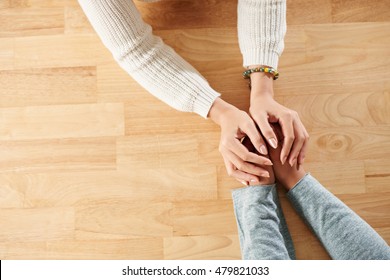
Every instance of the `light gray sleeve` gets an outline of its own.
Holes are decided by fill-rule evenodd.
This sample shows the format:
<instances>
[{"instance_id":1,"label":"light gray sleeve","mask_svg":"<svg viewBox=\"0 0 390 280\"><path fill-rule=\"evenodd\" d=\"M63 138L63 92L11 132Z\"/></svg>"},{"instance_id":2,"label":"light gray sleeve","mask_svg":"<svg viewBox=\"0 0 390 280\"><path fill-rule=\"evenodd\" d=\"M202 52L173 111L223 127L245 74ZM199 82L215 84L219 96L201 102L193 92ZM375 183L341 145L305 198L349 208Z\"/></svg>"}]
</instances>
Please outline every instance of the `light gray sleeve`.
<instances>
[{"instance_id":1,"label":"light gray sleeve","mask_svg":"<svg viewBox=\"0 0 390 280\"><path fill-rule=\"evenodd\" d=\"M280 205L275 185L269 185L265 186L251 186L233 190L232 193L234 208L238 229L242 258L259 260L266 259L272 260L283 259L295 259L295 254L293 245Z\"/></svg>"},{"instance_id":2,"label":"light gray sleeve","mask_svg":"<svg viewBox=\"0 0 390 280\"><path fill-rule=\"evenodd\" d=\"M287 194L293 205L302 218L306 221L323 245L333 259L349 259L353 260L360 259L368 260L373 259L390 259L390 249L386 242L361 218L341 201L328 191L310 174L306 174Z\"/></svg>"}]
</instances>

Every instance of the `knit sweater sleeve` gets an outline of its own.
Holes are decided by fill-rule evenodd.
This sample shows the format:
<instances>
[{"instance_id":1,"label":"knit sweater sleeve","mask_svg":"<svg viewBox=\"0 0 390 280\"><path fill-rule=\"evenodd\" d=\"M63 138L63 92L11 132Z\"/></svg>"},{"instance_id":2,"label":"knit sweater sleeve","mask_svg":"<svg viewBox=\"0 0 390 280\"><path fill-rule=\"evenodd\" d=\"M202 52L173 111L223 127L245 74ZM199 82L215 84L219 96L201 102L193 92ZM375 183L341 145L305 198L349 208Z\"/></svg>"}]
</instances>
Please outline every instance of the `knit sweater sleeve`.
<instances>
[{"instance_id":1,"label":"knit sweater sleeve","mask_svg":"<svg viewBox=\"0 0 390 280\"><path fill-rule=\"evenodd\" d=\"M148 91L159 99L176 109L181 111L194 112L206 118L213 102L220 94L212 89L204 77L192 66L180 56L169 46L164 43L160 37L153 35L151 26L145 23L132 0L78 0L87 17L104 44L111 52L118 63L129 75Z\"/></svg>"},{"instance_id":2,"label":"knit sweater sleeve","mask_svg":"<svg viewBox=\"0 0 390 280\"><path fill-rule=\"evenodd\" d=\"M279 58L283 51L284 47L284 38L286 31L286 0L239 0L237 12L238 14L238 37L240 50L243 56L243 66L246 67L250 65L265 65L277 68Z\"/></svg>"}]
</instances>

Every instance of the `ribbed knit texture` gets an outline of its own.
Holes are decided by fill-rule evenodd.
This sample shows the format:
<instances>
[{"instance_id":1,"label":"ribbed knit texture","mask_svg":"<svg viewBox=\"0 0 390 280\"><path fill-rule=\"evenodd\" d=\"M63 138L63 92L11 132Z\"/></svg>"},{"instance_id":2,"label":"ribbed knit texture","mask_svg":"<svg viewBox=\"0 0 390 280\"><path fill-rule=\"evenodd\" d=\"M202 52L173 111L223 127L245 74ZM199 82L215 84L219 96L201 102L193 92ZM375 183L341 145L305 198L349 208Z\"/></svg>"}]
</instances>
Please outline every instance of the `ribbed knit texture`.
<instances>
[{"instance_id":1,"label":"ribbed knit texture","mask_svg":"<svg viewBox=\"0 0 390 280\"><path fill-rule=\"evenodd\" d=\"M118 63L129 75L148 91L159 99L176 109L181 111L194 112L206 118L213 102L220 94L213 89L202 75L192 66L180 56L169 46L164 43L160 37L153 35L151 26L145 23L132 0L78 0L87 17L104 44L111 52ZM283 49L283 39L285 27L285 2L280 0L239 0L238 9L239 18L238 22L239 40L240 48L244 58L244 65L261 64L277 67L278 57ZM140 0L144 2L156 2L156 0ZM281 32L275 35L274 32Z\"/></svg>"},{"instance_id":2,"label":"ribbed knit texture","mask_svg":"<svg viewBox=\"0 0 390 280\"><path fill-rule=\"evenodd\" d=\"M240 49L243 56L243 66L246 67L250 65L265 65L277 68L279 58L284 48L284 38L286 31L286 0L238 0L238 36Z\"/></svg>"}]
</instances>

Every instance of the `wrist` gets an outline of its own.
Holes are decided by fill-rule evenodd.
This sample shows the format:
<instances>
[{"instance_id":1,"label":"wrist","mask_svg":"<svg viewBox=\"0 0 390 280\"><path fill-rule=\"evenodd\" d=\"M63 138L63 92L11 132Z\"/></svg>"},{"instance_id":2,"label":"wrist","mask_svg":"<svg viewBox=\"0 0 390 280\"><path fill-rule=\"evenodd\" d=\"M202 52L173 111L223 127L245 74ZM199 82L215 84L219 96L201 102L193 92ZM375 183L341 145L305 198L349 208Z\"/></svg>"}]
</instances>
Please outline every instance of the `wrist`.
<instances>
[{"instance_id":1,"label":"wrist","mask_svg":"<svg viewBox=\"0 0 390 280\"><path fill-rule=\"evenodd\" d=\"M272 99L274 95L273 86L273 78L272 74L268 73L260 72L255 72L250 75L251 82L251 89L250 94L252 100L252 98L263 97L272 97Z\"/></svg>"},{"instance_id":2,"label":"wrist","mask_svg":"<svg viewBox=\"0 0 390 280\"><path fill-rule=\"evenodd\" d=\"M216 123L216 124L221 125L222 119L225 114L230 111L236 109L234 106L225 101L220 98L217 98L212 105L209 111L208 117Z\"/></svg>"}]
</instances>

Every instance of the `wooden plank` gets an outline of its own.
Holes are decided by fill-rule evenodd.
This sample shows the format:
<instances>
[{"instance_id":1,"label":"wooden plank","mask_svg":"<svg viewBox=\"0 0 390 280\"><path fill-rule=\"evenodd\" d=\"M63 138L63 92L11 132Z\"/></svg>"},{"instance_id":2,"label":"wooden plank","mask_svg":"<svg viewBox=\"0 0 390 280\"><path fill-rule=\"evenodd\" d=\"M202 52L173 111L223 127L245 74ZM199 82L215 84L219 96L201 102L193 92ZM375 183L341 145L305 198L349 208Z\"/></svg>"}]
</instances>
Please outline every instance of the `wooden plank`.
<instances>
[{"instance_id":1,"label":"wooden plank","mask_svg":"<svg viewBox=\"0 0 390 280\"><path fill-rule=\"evenodd\" d=\"M389 23L366 23L364 24L326 24L301 26L296 28L304 29L305 37L305 47L303 51L289 45L289 37L286 37L286 49L283 54L279 68L281 72L281 77L275 85L276 94L289 95L305 95L357 93L380 93L388 91L390 86L386 77L390 74L388 57L390 52L387 47L390 43L388 33Z\"/></svg>"},{"instance_id":2,"label":"wooden plank","mask_svg":"<svg viewBox=\"0 0 390 280\"><path fill-rule=\"evenodd\" d=\"M0 37L15 37L26 36L45 35L62 34L64 31L64 12L62 7L57 8L51 7L52 8L24 7L22 8L12 8L0 9Z\"/></svg>"},{"instance_id":3,"label":"wooden plank","mask_svg":"<svg viewBox=\"0 0 390 280\"><path fill-rule=\"evenodd\" d=\"M43 241L57 240L70 238L73 236L75 225L75 216L74 209L70 207L58 207L54 208L43 208L21 209L0 209L0 225L1 229L0 236L0 242Z\"/></svg>"},{"instance_id":4,"label":"wooden plank","mask_svg":"<svg viewBox=\"0 0 390 280\"><path fill-rule=\"evenodd\" d=\"M152 96L148 96L150 97L140 98L135 97L132 103L125 102L125 135L130 136L140 134L163 134L196 132L204 132L215 131L217 125L212 122L213 121L203 119L198 115L194 113L186 113L180 112L170 107ZM146 99L150 102L145 102Z\"/></svg>"},{"instance_id":5,"label":"wooden plank","mask_svg":"<svg viewBox=\"0 0 390 280\"><path fill-rule=\"evenodd\" d=\"M65 8L64 9L64 17L65 21L64 32L66 34L83 34L87 33L91 34L95 34L95 32L88 20L83 11L79 5L72 5L72 0L70 5L66 4Z\"/></svg>"},{"instance_id":6,"label":"wooden plank","mask_svg":"<svg viewBox=\"0 0 390 280\"><path fill-rule=\"evenodd\" d=\"M175 260L179 259L188 260L195 260L199 259L206 260L214 259L218 260L229 259L241 259L240 247L238 237L237 235L211 235L209 236L186 236L168 237L164 238L164 259L168 259Z\"/></svg>"},{"instance_id":7,"label":"wooden plank","mask_svg":"<svg viewBox=\"0 0 390 280\"><path fill-rule=\"evenodd\" d=\"M42 173L30 173L26 174L10 173L0 174L0 192L5 193L0 201L12 202L21 207L46 207L74 205L86 199L94 200L113 199L132 199L136 198L143 201L152 201L156 202L190 200L207 200L216 199L216 186L215 172L209 167L186 168L164 169L159 168L147 169L131 169L116 171L80 172Z\"/></svg>"},{"instance_id":8,"label":"wooden plank","mask_svg":"<svg viewBox=\"0 0 390 280\"><path fill-rule=\"evenodd\" d=\"M367 1L363 0L332 0L332 21L335 22L383 22L390 21L390 2L386 0Z\"/></svg>"},{"instance_id":9,"label":"wooden plank","mask_svg":"<svg viewBox=\"0 0 390 280\"><path fill-rule=\"evenodd\" d=\"M390 192L389 180L390 174L390 160L383 158L384 159L366 160L364 161L365 171L365 179L367 191L371 193L379 193Z\"/></svg>"},{"instance_id":10,"label":"wooden plank","mask_svg":"<svg viewBox=\"0 0 390 280\"><path fill-rule=\"evenodd\" d=\"M319 1L314 4L311 0L295 0L293 1L287 1L287 13L286 13L288 25L313 24L319 24L328 23L332 22L332 6L331 4L332 0L325 0Z\"/></svg>"},{"instance_id":11,"label":"wooden plank","mask_svg":"<svg viewBox=\"0 0 390 280\"><path fill-rule=\"evenodd\" d=\"M91 103L97 101L96 88L96 67L69 67L67 68L51 68L31 69L8 71L0 71L0 82L1 86L0 107L15 107L26 106L49 105L62 104Z\"/></svg>"},{"instance_id":12,"label":"wooden plank","mask_svg":"<svg viewBox=\"0 0 390 280\"><path fill-rule=\"evenodd\" d=\"M124 236L128 238L139 236L153 236L157 237L168 236L172 236L172 223L170 213L172 206L170 202L155 202L130 199L111 199L97 200L85 199L84 201L80 201L75 208L75 226L76 230L93 234L99 237L99 234L104 234L119 235L122 239Z\"/></svg>"},{"instance_id":13,"label":"wooden plank","mask_svg":"<svg viewBox=\"0 0 390 280\"><path fill-rule=\"evenodd\" d=\"M118 65L114 59L112 60L106 63L102 63L97 65L97 86L98 90L97 94L98 96L99 102L136 102L137 99L146 96L151 95L126 72Z\"/></svg>"},{"instance_id":14,"label":"wooden plank","mask_svg":"<svg viewBox=\"0 0 390 280\"><path fill-rule=\"evenodd\" d=\"M0 70L10 70L14 68L14 39L12 38L0 38Z\"/></svg>"},{"instance_id":15,"label":"wooden plank","mask_svg":"<svg viewBox=\"0 0 390 280\"><path fill-rule=\"evenodd\" d=\"M7 172L11 171L18 172L40 172L71 171L112 169L116 169L116 144L114 138L85 138L83 139L67 139L45 140L23 141L0 141L0 172Z\"/></svg>"},{"instance_id":16,"label":"wooden plank","mask_svg":"<svg viewBox=\"0 0 390 280\"><path fill-rule=\"evenodd\" d=\"M96 66L97 62L112 61L112 56L103 45L100 40L96 35L80 34L69 34L67 35L37 36L29 37L21 37L15 38L15 69L34 68L69 67L75 67Z\"/></svg>"},{"instance_id":17,"label":"wooden plank","mask_svg":"<svg viewBox=\"0 0 390 280\"><path fill-rule=\"evenodd\" d=\"M198 156L198 144L196 138L190 134L180 133L174 133L176 134L158 135L144 135L124 137L117 140L117 162L121 169L148 168L154 168L169 167L174 168L178 166L197 166L199 161Z\"/></svg>"},{"instance_id":18,"label":"wooden plank","mask_svg":"<svg viewBox=\"0 0 390 280\"><path fill-rule=\"evenodd\" d=\"M124 134L124 120L123 104L119 103L105 103L103 104L84 104L62 105L27 107L5 108L0 109L0 140L29 140L59 138L86 137L118 136Z\"/></svg>"},{"instance_id":19,"label":"wooden plank","mask_svg":"<svg viewBox=\"0 0 390 280\"><path fill-rule=\"evenodd\" d=\"M104 260L108 259L117 260L132 259L136 260L147 259L163 259L163 241L159 238L133 238L135 239L113 240L80 240L76 241L72 240L50 241L44 242L14 242L10 243L0 242L0 258L15 260L19 259L46 260Z\"/></svg>"},{"instance_id":20,"label":"wooden plank","mask_svg":"<svg viewBox=\"0 0 390 280\"><path fill-rule=\"evenodd\" d=\"M346 127L355 126L360 127L380 125L386 125L390 124L390 92L377 92L369 91L362 93L358 92L339 94L340 93L309 95L289 96L285 96L283 104L287 107L298 112L302 121L308 129L331 127Z\"/></svg>"},{"instance_id":21,"label":"wooden plank","mask_svg":"<svg viewBox=\"0 0 390 280\"><path fill-rule=\"evenodd\" d=\"M229 26L233 27L236 26L237 18L237 1L222 1L222 0L202 2L194 1L187 2L179 1L163 1L165 0L153 3L147 3L139 1L134 1L145 22L151 24L155 30L163 29L194 28Z\"/></svg>"},{"instance_id":22,"label":"wooden plank","mask_svg":"<svg viewBox=\"0 0 390 280\"><path fill-rule=\"evenodd\" d=\"M236 234L237 228L231 200L215 200L213 201L201 201L197 202L185 201L173 203L172 215L173 227L173 232L174 236L212 235Z\"/></svg>"},{"instance_id":23,"label":"wooden plank","mask_svg":"<svg viewBox=\"0 0 390 280\"><path fill-rule=\"evenodd\" d=\"M326 128L320 128L312 129L309 133L311 137L309 148L307 155L307 160L314 162L334 161L353 160L363 160L389 158L390 156L390 144L389 140L390 130L390 126L386 125L376 125L378 126L359 128L361 127L348 127Z\"/></svg>"},{"instance_id":24,"label":"wooden plank","mask_svg":"<svg viewBox=\"0 0 390 280\"><path fill-rule=\"evenodd\" d=\"M337 195L343 202L355 212L371 226L375 229L380 228L390 227L390 207L389 192L385 193L371 193L361 194L341 195Z\"/></svg>"},{"instance_id":25,"label":"wooden plank","mask_svg":"<svg viewBox=\"0 0 390 280\"><path fill-rule=\"evenodd\" d=\"M386 22L381 22L377 23L334 24L314 25L306 25L305 28L307 53L313 56L337 54L338 55L366 55L370 53L380 54L389 53L388 44L390 42L390 38L385 34L388 34L390 23Z\"/></svg>"}]
</instances>

